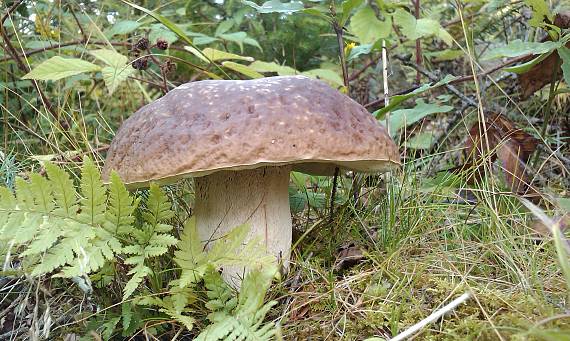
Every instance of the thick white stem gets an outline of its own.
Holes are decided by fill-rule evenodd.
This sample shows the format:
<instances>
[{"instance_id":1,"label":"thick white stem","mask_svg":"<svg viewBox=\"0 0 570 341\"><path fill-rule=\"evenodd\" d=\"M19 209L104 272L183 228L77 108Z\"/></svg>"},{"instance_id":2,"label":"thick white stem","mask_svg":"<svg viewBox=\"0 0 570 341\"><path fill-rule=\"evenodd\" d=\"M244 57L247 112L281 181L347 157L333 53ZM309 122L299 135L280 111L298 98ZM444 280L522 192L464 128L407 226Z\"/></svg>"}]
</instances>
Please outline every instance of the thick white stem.
<instances>
[{"instance_id":1,"label":"thick white stem","mask_svg":"<svg viewBox=\"0 0 570 341\"><path fill-rule=\"evenodd\" d=\"M246 241L250 240L255 236L260 237L267 253L274 256L287 268L289 262L292 234L292 224L288 194L289 174L292 167L284 166L282 167L265 167L251 170L229 171L222 171L203 177L195 178L195 191L196 195L195 212L197 227L201 240L209 245L239 225L247 223L252 227ZM222 273L229 283L239 286L247 269L242 267L225 267Z\"/></svg>"}]
</instances>

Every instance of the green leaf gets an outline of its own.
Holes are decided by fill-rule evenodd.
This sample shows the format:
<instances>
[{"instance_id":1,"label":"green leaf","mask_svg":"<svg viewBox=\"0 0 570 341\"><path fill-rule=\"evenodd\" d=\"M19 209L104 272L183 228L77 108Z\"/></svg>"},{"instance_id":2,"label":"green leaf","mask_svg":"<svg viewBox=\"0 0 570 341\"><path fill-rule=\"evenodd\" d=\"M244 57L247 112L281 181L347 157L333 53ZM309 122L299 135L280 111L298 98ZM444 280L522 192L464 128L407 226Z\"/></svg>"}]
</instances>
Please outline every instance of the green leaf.
<instances>
[{"instance_id":1,"label":"green leaf","mask_svg":"<svg viewBox=\"0 0 570 341\"><path fill-rule=\"evenodd\" d=\"M214 35L217 36L219 36L225 33L231 29L234 26L235 22L233 19L229 19L229 20L222 21L217 27Z\"/></svg>"},{"instance_id":2,"label":"green leaf","mask_svg":"<svg viewBox=\"0 0 570 341\"><path fill-rule=\"evenodd\" d=\"M392 24L391 17L386 16L384 21L378 20L374 11L371 7L367 5L355 13L351 20L350 27L351 31L358 37L360 44L366 44L373 43L379 39L388 37L388 36L391 31L391 26Z\"/></svg>"},{"instance_id":3,"label":"green leaf","mask_svg":"<svg viewBox=\"0 0 570 341\"><path fill-rule=\"evenodd\" d=\"M290 67L278 64L274 62L255 61L248 66L253 70L259 72L274 72L281 76L286 75L294 75L299 73L296 70Z\"/></svg>"},{"instance_id":4,"label":"green leaf","mask_svg":"<svg viewBox=\"0 0 570 341\"><path fill-rule=\"evenodd\" d=\"M561 67L563 71L563 73L564 79L566 84L570 86L570 49L564 46L557 49L558 53L562 61L562 63Z\"/></svg>"},{"instance_id":5,"label":"green leaf","mask_svg":"<svg viewBox=\"0 0 570 341\"><path fill-rule=\"evenodd\" d=\"M264 76L248 66L229 61L226 61L221 64L225 67L242 74L250 78L263 78Z\"/></svg>"},{"instance_id":6,"label":"green leaf","mask_svg":"<svg viewBox=\"0 0 570 341\"><path fill-rule=\"evenodd\" d=\"M178 39L178 35L162 24L153 24L149 33L149 40L151 44L154 44L160 39L164 40L170 44L175 43Z\"/></svg>"},{"instance_id":7,"label":"green leaf","mask_svg":"<svg viewBox=\"0 0 570 341\"><path fill-rule=\"evenodd\" d=\"M124 67L128 61L127 57L119 53L114 50L106 49L99 49L97 50L90 51L90 54L96 58L102 61L107 65L115 68Z\"/></svg>"},{"instance_id":8,"label":"green leaf","mask_svg":"<svg viewBox=\"0 0 570 341\"><path fill-rule=\"evenodd\" d=\"M233 42L237 44L240 48L241 52L243 52L243 45L244 41L247 37L247 33L243 32L235 32L233 33L223 34L219 35L220 38L224 40Z\"/></svg>"},{"instance_id":9,"label":"green leaf","mask_svg":"<svg viewBox=\"0 0 570 341\"><path fill-rule=\"evenodd\" d=\"M243 60L251 62L254 61L252 57L241 56L238 54L217 50L208 47L203 50L202 49L202 54L207 57L214 61L221 60L231 60L229 59L238 60ZM203 60L207 61L207 59Z\"/></svg>"},{"instance_id":10,"label":"green leaf","mask_svg":"<svg viewBox=\"0 0 570 341\"><path fill-rule=\"evenodd\" d=\"M492 49L487 53L482 56L482 60L488 60L505 57L516 57L529 54L539 54L548 53L560 47L562 43L553 41L539 42L524 42L520 40L514 40L509 44L505 46Z\"/></svg>"},{"instance_id":11,"label":"green leaf","mask_svg":"<svg viewBox=\"0 0 570 341\"><path fill-rule=\"evenodd\" d=\"M364 45L359 45L351 49L348 58L347 56L347 61L351 61L361 56L362 55L368 55L373 49L375 44L362 44Z\"/></svg>"},{"instance_id":12,"label":"green leaf","mask_svg":"<svg viewBox=\"0 0 570 341\"><path fill-rule=\"evenodd\" d=\"M542 54L535 58L525 63L509 67L504 68L503 70L507 72L512 72L517 74L521 74L525 73L529 71L537 64L548 57L552 52L553 51L546 53Z\"/></svg>"},{"instance_id":13,"label":"green leaf","mask_svg":"<svg viewBox=\"0 0 570 341\"><path fill-rule=\"evenodd\" d=\"M528 23L532 26L538 28L544 26L545 19L552 23L554 17L550 10L546 1L544 0L524 0L524 3L529 6L532 10L532 17Z\"/></svg>"},{"instance_id":14,"label":"green leaf","mask_svg":"<svg viewBox=\"0 0 570 341\"><path fill-rule=\"evenodd\" d=\"M407 147L413 149L424 149L429 150L432 146L435 141L434 140L434 136L433 132L424 132L417 134L405 143Z\"/></svg>"},{"instance_id":15,"label":"green leaf","mask_svg":"<svg viewBox=\"0 0 570 341\"><path fill-rule=\"evenodd\" d=\"M99 71L101 67L86 61L75 58L63 58L59 56L55 56L41 63L28 73L21 78L24 79L47 80L58 80L67 77L87 72Z\"/></svg>"},{"instance_id":16,"label":"green leaf","mask_svg":"<svg viewBox=\"0 0 570 341\"><path fill-rule=\"evenodd\" d=\"M340 87L344 86L344 82L341 76L336 72L332 70L328 69L312 69L314 70L309 70L302 73L302 74L307 76L311 78L320 79L325 81L333 86Z\"/></svg>"},{"instance_id":17,"label":"green leaf","mask_svg":"<svg viewBox=\"0 0 570 341\"><path fill-rule=\"evenodd\" d=\"M415 40L423 37L434 36L439 38L449 45L453 43L453 39L449 34L440 24L438 21L428 18L417 19L406 10L399 8L393 13L393 20L396 25L400 26L402 32L409 40Z\"/></svg>"},{"instance_id":18,"label":"green leaf","mask_svg":"<svg viewBox=\"0 0 570 341\"><path fill-rule=\"evenodd\" d=\"M101 179L100 173L97 167L91 159L84 156L83 165L81 172L82 177L81 184L81 193L83 197L80 199L81 205L81 212L78 217L79 220L93 226L100 224L104 222L104 216L106 196L106 190Z\"/></svg>"},{"instance_id":19,"label":"green leaf","mask_svg":"<svg viewBox=\"0 0 570 341\"><path fill-rule=\"evenodd\" d=\"M397 131L416 122L425 117L432 114L437 113L450 112L453 108L453 107L446 105L441 106L437 104L429 103L425 103L423 99L417 99L415 108L405 109L395 111L390 114L390 129L393 136L397 135ZM381 122L386 125L385 121Z\"/></svg>"},{"instance_id":20,"label":"green leaf","mask_svg":"<svg viewBox=\"0 0 570 341\"><path fill-rule=\"evenodd\" d=\"M47 161L44 165L46 169L49 178L52 183L53 193L57 207L54 211L55 214L61 215L67 217L71 217L76 215L78 210L77 201L77 195L74 184L69 175L69 174L62 169Z\"/></svg>"},{"instance_id":21,"label":"green leaf","mask_svg":"<svg viewBox=\"0 0 570 341\"><path fill-rule=\"evenodd\" d=\"M135 72L135 69L131 65L128 65L117 68L113 67L103 67L102 72L103 79L108 90L111 95L118 87L121 83L128 79L129 76Z\"/></svg>"},{"instance_id":22,"label":"green leaf","mask_svg":"<svg viewBox=\"0 0 570 341\"><path fill-rule=\"evenodd\" d=\"M342 2L342 14L339 21L339 26L344 27L350 17L351 14L353 10L360 6L364 1L362 0L346 0Z\"/></svg>"},{"instance_id":23,"label":"green leaf","mask_svg":"<svg viewBox=\"0 0 570 341\"><path fill-rule=\"evenodd\" d=\"M136 21L126 20L122 20L124 21L119 21L112 26L111 29L105 31L105 33L104 33L107 38L111 38L116 35L119 35L128 34L134 31L142 25L142 23Z\"/></svg>"},{"instance_id":24,"label":"green leaf","mask_svg":"<svg viewBox=\"0 0 570 341\"><path fill-rule=\"evenodd\" d=\"M114 170L111 174L111 181L109 185L109 197L107 210L105 213L105 221L104 227L115 235L121 235L130 234L132 231L132 226L135 220L133 214L140 201L134 199L130 194L116 172Z\"/></svg>"},{"instance_id":25,"label":"green leaf","mask_svg":"<svg viewBox=\"0 0 570 341\"><path fill-rule=\"evenodd\" d=\"M295 1L295 0L285 3L280 2L282 1L277 0L273 0L264 2L261 6L257 5L256 3L252 1L242 0L242 3L249 6L253 8L260 13L291 13L305 9L301 1Z\"/></svg>"},{"instance_id":26,"label":"green leaf","mask_svg":"<svg viewBox=\"0 0 570 341\"><path fill-rule=\"evenodd\" d=\"M464 55L464 53L462 50L446 49L445 50L426 52L424 55L433 59L434 62L438 62L454 60Z\"/></svg>"},{"instance_id":27,"label":"green leaf","mask_svg":"<svg viewBox=\"0 0 570 341\"><path fill-rule=\"evenodd\" d=\"M390 98L390 104L374 112L373 114L376 118L381 119L388 112L399 106L404 101L411 98L424 92L438 87L447 84L457 78L455 76L447 75L444 79L434 84L429 83L425 84L413 91L409 93L401 95L397 95Z\"/></svg>"}]
</instances>

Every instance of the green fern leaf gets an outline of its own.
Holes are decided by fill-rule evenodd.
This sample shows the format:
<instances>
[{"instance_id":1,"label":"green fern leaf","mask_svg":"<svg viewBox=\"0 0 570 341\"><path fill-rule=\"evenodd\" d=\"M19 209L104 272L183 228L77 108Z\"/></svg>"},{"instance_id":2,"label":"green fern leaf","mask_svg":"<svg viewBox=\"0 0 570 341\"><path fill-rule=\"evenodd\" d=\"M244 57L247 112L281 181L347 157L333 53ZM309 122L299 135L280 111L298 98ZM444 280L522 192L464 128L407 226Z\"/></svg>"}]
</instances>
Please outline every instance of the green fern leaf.
<instances>
[{"instance_id":1,"label":"green fern leaf","mask_svg":"<svg viewBox=\"0 0 570 341\"><path fill-rule=\"evenodd\" d=\"M81 191L83 198L80 199L81 205L81 212L78 217L79 220L90 225L95 226L104 222L104 216L106 196L106 190L102 182L100 173L96 166L88 157L84 157L83 161L81 185Z\"/></svg>"},{"instance_id":2,"label":"green fern leaf","mask_svg":"<svg viewBox=\"0 0 570 341\"><path fill-rule=\"evenodd\" d=\"M29 183L25 181L21 178L16 178L15 182L15 186L17 195L17 205L19 209L24 210L35 211L36 207L34 196L35 196Z\"/></svg>"},{"instance_id":3,"label":"green fern leaf","mask_svg":"<svg viewBox=\"0 0 570 341\"><path fill-rule=\"evenodd\" d=\"M134 222L134 218L133 214L140 200L136 200L130 195L125 186L121 181L117 173L114 170L111 174L111 182L109 188L109 202L105 216L106 220L105 227L107 230L112 232L116 235L122 235L129 234L133 230L132 226Z\"/></svg>"},{"instance_id":4,"label":"green fern leaf","mask_svg":"<svg viewBox=\"0 0 570 341\"><path fill-rule=\"evenodd\" d=\"M203 330L196 340L269 340L275 335L276 329L273 323L263 324L266 313L277 303L273 301L264 304L263 302L266 292L277 270L276 266L267 266L262 269L250 271L244 278L239 295L239 301L236 306L235 301L228 299L229 287L221 282L221 275L211 272L204 278L210 300L206 306L214 311L207 317L213 323Z\"/></svg>"},{"instance_id":5,"label":"green fern leaf","mask_svg":"<svg viewBox=\"0 0 570 341\"><path fill-rule=\"evenodd\" d=\"M74 184L69 175L69 174L62 169L50 163L46 163L45 166L48 176L52 184L53 194L55 202L57 206L52 213L67 217L75 217L78 209L77 202L77 195Z\"/></svg>"},{"instance_id":6,"label":"green fern leaf","mask_svg":"<svg viewBox=\"0 0 570 341\"><path fill-rule=\"evenodd\" d=\"M54 207L51 184L47 179L36 173L30 175L31 182L30 182L29 188L34 194L35 199L36 203L36 210L40 212L47 213L51 212Z\"/></svg>"},{"instance_id":7,"label":"green fern leaf","mask_svg":"<svg viewBox=\"0 0 570 341\"><path fill-rule=\"evenodd\" d=\"M147 211L142 213L145 220L150 225L156 229L157 227L161 230L157 232L166 232L170 231L170 227L167 231L165 226L159 226L161 221L165 221L172 218L174 214L171 209L171 205L168 199L164 193L156 183L152 183L150 187L148 200L147 201Z\"/></svg>"},{"instance_id":8,"label":"green fern leaf","mask_svg":"<svg viewBox=\"0 0 570 341\"><path fill-rule=\"evenodd\" d=\"M123 300L125 300L132 295L139 285L147 275L151 274L152 270L146 266L141 263L129 271L129 275L132 275L125 287L123 291Z\"/></svg>"}]
</instances>

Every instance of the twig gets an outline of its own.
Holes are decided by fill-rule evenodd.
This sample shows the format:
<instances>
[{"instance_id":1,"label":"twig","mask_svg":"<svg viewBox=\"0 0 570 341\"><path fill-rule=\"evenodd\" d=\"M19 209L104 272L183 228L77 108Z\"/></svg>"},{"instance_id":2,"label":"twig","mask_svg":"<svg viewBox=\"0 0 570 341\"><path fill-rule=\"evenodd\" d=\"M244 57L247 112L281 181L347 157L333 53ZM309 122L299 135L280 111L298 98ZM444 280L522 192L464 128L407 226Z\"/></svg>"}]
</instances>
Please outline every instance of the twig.
<instances>
[{"instance_id":1,"label":"twig","mask_svg":"<svg viewBox=\"0 0 570 341\"><path fill-rule=\"evenodd\" d=\"M83 28L76 15L72 5L68 5L69 9L75 21L78 26L82 36L83 40L84 41L88 41L88 38Z\"/></svg>"},{"instance_id":2,"label":"twig","mask_svg":"<svg viewBox=\"0 0 570 341\"><path fill-rule=\"evenodd\" d=\"M333 28L336 34L339 52L340 61L342 69L343 78L343 82L347 93L350 97L350 83L344 50L343 32L343 28L338 23L335 18L332 23ZM334 173L330 199L330 203L329 222L333 220L334 209L334 205L339 174L339 167L335 167L335 173ZM330 8L335 17L334 8Z\"/></svg>"},{"instance_id":3,"label":"twig","mask_svg":"<svg viewBox=\"0 0 570 341\"><path fill-rule=\"evenodd\" d=\"M462 303L466 301L472 295L469 293L465 293L442 308L434 312L424 319L393 338L389 341L397 341L404 340L409 337L413 335L429 324L435 321L447 313L453 310Z\"/></svg>"},{"instance_id":4,"label":"twig","mask_svg":"<svg viewBox=\"0 0 570 341\"><path fill-rule=\"evenodd\" d=\"M358 70L354 72L348 77L349 81L352 81L356 79L365 71L370 67L376 64L381 57L381 53L380 55L370 59L363 67Z\"/></svg>"},{"instance_id":5,"label":"twig","mask_svg":"<svg viewBox=\"0 0 570 341\"><path fill-rule=\"evenodd\" d=\"M403 58L396 56L396 58L400 60L404 65L409 66L415 69L420 73L427 77L431 82L435 82L439 80L437 76L422 67L415 64ZM458 97L466 104L470 106L477 107L477 103L463 94L456 88L448 83L445 86L447 89Z\"/></svg>"},{"instance_id":6,"label":"twig","mask_svg":"<svg viewBox=\"0 0 570 341\"><path fill-rule=\"evenodd\" d=\"M509 60L491 69L482 72L477 75L481 76L486 76L499 70L507 66L523 61L533 55L528 53L528 55L520 56ZM383 107L384 102L384 98L382 97L365 104L364 105L367 109L372 110L376 110ZM466 76L461 76L451 81L445 85L450 85L457 84L469 81L473 81L473 75L464 75ZM414 86L407 89L402 90L392 94L392 96L406 94L416 90L420 86ZM408 66L414 67L414 64L409 64ZM440 80L436 78L435 80Z\"/></svg>"},{"instance_id":7,"label":"twig","mask_svg":"<svg viewBox=\"0 0 570 341\"><path fill-rule=\"evenodd\" d=\"M422 63L422 55L421 42L419 38L415 40L416 56L416 64L418 68L421 67ZM416 0L412 2L414 3L415 15L416 20L418 20L420 16L420 0ZM419 70L418 69L416 76L416 84L420 85L421 79L421 74Z\"/></svg>"}]
</instances>

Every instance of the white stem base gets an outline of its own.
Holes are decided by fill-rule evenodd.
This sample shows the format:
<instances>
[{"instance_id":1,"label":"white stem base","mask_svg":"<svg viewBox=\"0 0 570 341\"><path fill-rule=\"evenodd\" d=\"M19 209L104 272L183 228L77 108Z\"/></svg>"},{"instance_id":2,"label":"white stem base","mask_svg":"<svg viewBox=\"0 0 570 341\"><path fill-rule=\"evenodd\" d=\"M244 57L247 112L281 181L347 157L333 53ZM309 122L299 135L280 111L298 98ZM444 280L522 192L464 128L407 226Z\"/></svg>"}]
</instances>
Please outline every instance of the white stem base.
<instances>
[{"instance_id":1,"label":"white stem base","mask_svg":"<svg viewBox=\"0 0 570 341\"><path fill-rule=\"evenodd\" d=\"M251 229L246 242L256 236L260 237L267 253L274 256L287 269L290 253L292 234L292 223L289 203L288 190L290 166L282 167L265 167L251 170L229 171L221 171L208 176L195 178L195 213L198 233L202 241L209 244L225 235L235 227L245 223L249 224ZM223 268L223 277L230 283L238 288L248 268L233 266Z\"/></svg>"}]
</instances>

